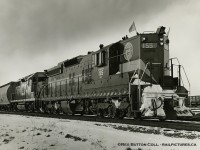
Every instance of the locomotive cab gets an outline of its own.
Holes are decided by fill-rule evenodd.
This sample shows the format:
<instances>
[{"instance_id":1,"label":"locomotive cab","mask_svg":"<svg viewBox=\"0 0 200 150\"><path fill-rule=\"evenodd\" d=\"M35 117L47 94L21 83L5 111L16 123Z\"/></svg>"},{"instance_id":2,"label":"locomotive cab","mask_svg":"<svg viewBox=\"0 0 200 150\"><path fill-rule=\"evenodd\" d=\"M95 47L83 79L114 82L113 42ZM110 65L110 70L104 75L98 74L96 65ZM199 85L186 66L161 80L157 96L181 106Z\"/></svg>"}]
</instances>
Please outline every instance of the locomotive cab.
<instances>
[{"instance_id":1,"label":"locomotive cab","mask_svg":"<svg viewBox=\"0 0 200 150\"><path fill-rule=\"evenodd\" d=\"M177 107L170 104L175 102L174 96L179 97L175 100L180 101L182 99L187 98L188 92L181 84L181 80L180 69L179 72L179 77L173 77L173 66L176 66L172 63L172 59L169 58L169 41L168 36L165 32L165 27L161 26L157 30L156 32L146 32L139 34L131 41L126 41L129 43L126 43L127 48L124 49L124 57L126 60L121 66L123 72L129 72L129 88L130 94L129 96L133 115L135 118L142 117L144 118L149 117L156 117L162 119L176 119L180 116L192 116L184 105ZM134 79L134 74L137 74L139 81L137 85L133 85ZM146 87L143 87L144 82L146 83ZM169 66L170 60L171 60L171 66Z\"/></svg>"}]
</instances>

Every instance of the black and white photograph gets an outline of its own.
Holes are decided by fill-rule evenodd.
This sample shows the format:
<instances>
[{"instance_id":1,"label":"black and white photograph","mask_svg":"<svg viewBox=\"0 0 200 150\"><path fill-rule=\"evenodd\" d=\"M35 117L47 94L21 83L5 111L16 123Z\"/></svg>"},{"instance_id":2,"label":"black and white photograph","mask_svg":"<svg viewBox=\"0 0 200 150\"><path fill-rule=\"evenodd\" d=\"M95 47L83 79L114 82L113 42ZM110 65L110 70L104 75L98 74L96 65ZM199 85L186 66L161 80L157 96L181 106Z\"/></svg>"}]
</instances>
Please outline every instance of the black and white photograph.
<instances>
[{"instance_id":1,"label":"black and white photograph","mask_svg":"<svg viewBox=\"0 0 200 150\"><path fill-rule=\"evenodd\" d=\"M200 50L199 46L200 34L200 1L195 0L62 0L0 0L0 150L200 150Z\"/></svg>"}]
</instances>

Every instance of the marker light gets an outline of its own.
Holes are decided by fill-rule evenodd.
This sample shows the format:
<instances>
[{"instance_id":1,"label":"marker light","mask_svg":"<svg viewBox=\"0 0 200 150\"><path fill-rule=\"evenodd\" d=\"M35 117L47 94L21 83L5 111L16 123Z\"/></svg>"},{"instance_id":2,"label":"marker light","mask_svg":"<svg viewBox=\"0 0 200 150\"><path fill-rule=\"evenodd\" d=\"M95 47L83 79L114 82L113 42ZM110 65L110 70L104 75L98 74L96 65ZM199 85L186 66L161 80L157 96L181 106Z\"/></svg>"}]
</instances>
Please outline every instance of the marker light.
<instances>
[{"instance_id":1,"label":"marker light","mask_svg":"<svg viewBox=\"0 0 200 150\"><path fill-rule=\"evenodd\" d=\"M143 42L147 40L147 38L146 37L142 37L142 40Z\"/></svg>"}]
</instances>

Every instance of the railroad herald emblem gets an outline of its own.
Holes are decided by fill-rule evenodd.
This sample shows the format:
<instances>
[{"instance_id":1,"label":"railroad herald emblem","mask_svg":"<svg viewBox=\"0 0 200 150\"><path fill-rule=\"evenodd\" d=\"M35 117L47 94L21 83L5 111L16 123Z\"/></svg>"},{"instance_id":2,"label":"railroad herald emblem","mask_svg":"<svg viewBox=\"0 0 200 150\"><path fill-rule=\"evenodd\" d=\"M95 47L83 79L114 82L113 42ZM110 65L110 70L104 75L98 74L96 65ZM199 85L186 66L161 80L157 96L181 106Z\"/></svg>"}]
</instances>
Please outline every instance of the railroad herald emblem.
<instances>
[{"instance_id":1,"label":"railroad herald emblem","mask_svg":"<svg viewBox=\"0 0 200 150\"><path fill-rule=\"evenodd\" d=\"M131 43L129 42L125 44L124 51L124 58L128 61L132 58L133 54L133 47Z\"/></svg>"}]
</instances>

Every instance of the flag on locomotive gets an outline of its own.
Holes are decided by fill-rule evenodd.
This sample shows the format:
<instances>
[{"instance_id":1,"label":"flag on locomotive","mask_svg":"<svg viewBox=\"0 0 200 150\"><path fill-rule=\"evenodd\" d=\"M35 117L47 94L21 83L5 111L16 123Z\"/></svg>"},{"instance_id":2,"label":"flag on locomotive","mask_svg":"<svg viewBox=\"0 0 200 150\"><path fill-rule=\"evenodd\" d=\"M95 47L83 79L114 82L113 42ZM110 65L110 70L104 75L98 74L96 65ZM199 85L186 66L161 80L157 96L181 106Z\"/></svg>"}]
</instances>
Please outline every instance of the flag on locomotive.
<instances>
[{"instance_id":1,"label":"flag on locomotive","mask_svg":"<svg viewBox=\"0 0 200 150\"><path fill-rule=\"evenodd\" d=\"M129 29L129 32L136 31L136 28L134 20Z\"/></svg>"}]
</instances>

